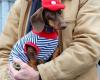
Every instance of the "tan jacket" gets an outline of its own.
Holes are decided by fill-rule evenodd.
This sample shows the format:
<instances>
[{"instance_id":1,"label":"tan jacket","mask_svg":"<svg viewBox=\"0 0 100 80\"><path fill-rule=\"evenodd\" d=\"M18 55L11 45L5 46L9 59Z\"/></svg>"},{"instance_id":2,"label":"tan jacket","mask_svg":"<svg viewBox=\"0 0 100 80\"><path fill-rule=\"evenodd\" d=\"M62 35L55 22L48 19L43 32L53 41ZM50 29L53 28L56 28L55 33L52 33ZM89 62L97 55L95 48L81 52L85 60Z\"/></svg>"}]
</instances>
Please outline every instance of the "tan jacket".
<instances>
[{"instance_id":1,"label":"tan jacket","mask_svg":"<svg viewBox=\"0 0 100 80\"><path fill-rule=\"evenodd\" d=\"M97 76L96 63L98 62L100 55L100 0L62 0L66 7L63 12L64 20L66 21L67 25L66 24L67 28L63 31L63 42L64 50L62 54L54 60L51 61L45 64L40 65L39 64L38 69L43 80L97 80L98 77ZM12 47L17 40L25 33L27 24L28 16L28 12L29 14L31 4L31 0L16 0L16 1L11 10L10 11L6 25L4 30L0 37L0 75L1 79L0 80L7 80L6 75L7 69L6 71L8 56L10 52Z\"/></svg>"}]
</instances>

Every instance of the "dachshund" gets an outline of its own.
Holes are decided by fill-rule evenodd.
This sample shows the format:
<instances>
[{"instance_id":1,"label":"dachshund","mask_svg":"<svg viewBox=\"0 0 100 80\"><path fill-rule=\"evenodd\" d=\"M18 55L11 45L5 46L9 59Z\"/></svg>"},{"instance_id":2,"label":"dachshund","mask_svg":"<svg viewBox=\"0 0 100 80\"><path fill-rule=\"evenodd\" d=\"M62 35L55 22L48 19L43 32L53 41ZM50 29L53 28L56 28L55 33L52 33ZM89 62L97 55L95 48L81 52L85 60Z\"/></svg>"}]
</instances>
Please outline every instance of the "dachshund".
<instances>
[{"instance_id":1,"label":"dachshund","mask_svg":"<svg viewBox=\"0 0 100 80\"><path fill-rule=\"evenodd\" d=\"M62 30L66 28L66 23L65 23L61 14L61 10L55 11L51 11L47 9L40 8L37 12L36 10L36 13L33 14L31 18L31 23L34 29L34 24L36 27L36 29L38 25L39 29L41 28L41 30L44 28L52 28L52 30L56 31L58 35L58 45L54 52L52 56L52 59L54 59L61 54L63 50L62 35ZM34 46L28 45L27 48L26 52L27 54L26 55L28 59L28 65L32 67L36 70L37 70L37 65L42 64L46 63L45 62L45 61L41 59L42 60L37 60L37 53L38 55L36 48ZM18 70L22 69L20 67L20 65L16 64L15 65L14 63L14 68ZM40 27L42 24L43 28ZM47 33L51 33L49 32L47 31ZM47 27L44 27L45 26Z\"/></svg>"},{"instance_id":2,"label":"dachshund","mask_svg":"<svg viewBox=\"0 0 100 80\"><path fill-rule=\"evenodd\" d=\"M53 28L53 30L55 30L57 32L59 40L58 45L58 46L54 52L52 56L52 59L54 59L61 54L62 50L63 50L62 35L62 30L66 28L66 23L65 23L61 14L61 10L57 11L53 12L55 11L51 11L47 9L42 9L44 10L39 9L41 10L38 12L42 11L42 19L43 17L44 27L46 25L47 28ZM30 57L33 55L35 56L35 52L34 54L35 50L34 52L35 49L33 49L33 52L28 52L29 61L29 65L32 67L37 70L37 68L36 68L38 64L39 64L43 63L41 64L46 63L42 60L38 61L33 61L36 60L34 57ZM35 15L31 20L31 22L34 26L34 23L37 23L34 21L37 17L35 13ZM40 17L39 20L41 20ZM32 48L31 46L30 48ZM28 49L27 51L29 51Z\"/></svg>"}]
</instances>

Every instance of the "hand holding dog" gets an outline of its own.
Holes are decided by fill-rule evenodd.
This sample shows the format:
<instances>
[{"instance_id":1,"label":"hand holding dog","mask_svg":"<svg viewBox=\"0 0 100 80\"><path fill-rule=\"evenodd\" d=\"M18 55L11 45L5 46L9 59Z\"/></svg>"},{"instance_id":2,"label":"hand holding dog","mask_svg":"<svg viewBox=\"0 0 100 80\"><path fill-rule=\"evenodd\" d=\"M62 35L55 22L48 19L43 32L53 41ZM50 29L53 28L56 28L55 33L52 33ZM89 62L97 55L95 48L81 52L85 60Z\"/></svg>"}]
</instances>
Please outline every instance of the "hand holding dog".
<instances>
[{"instance_id":1,"label":"hand holding dog","mask_svg":"<svg viewBox=\"0 0 100 80\"><path fill-rule=\"evenodd\" d=\"M9 65L9 74L11 79L14 80L39 80L39 72L34 70L34 69L25 63L18 59L17 59L13 61L21 66L21 69L19 71L14 68L12 64Z\"/></svg>"}]
</instances>

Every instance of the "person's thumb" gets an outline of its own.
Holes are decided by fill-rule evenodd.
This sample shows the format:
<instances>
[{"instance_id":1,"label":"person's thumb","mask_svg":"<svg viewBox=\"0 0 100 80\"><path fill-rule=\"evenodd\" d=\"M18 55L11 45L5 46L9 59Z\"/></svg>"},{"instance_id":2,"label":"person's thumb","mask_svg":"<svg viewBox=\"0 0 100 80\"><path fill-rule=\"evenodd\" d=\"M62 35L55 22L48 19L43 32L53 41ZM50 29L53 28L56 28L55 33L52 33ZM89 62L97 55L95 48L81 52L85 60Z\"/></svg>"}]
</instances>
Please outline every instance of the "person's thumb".
<instances>
[{"instance_id":1,"label":"person's thumb","mask_svg":"<svg viewBox=\"0 0 100 80\"><path fill-rule=\"evenodd\" d=\"M27 67L27 64L20 59L15 58L14 61L14 63L18 64L19 66L20 64L21 69Z\"/></svg>"}]
</instances>

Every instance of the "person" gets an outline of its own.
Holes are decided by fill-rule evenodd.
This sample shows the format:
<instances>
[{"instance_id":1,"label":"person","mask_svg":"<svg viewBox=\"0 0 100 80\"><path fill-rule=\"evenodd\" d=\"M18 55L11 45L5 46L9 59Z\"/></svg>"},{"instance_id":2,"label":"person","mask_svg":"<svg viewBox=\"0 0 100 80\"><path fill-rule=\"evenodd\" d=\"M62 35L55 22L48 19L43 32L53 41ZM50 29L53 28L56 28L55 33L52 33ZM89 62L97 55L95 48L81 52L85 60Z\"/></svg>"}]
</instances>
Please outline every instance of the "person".
<instances>
[{"instance_id":1,"label":"person","mask_svg":"<svg viewBox=\"0 0 100 80\"><path fill-rule=\"evenodd\" d=\"M42 80L98 80L98 76L96 66L97 62L98 63L100 56L100 32L100 1L98 0L62 0L62 4L63 2L65 4L65 8L62 13L63 13L64 21L67 23L66 28L62 33L63 37L62 42L63 40L63 52L58 57L51 61L44 64L38 65L38 71L36 71L26 64L21 61L22 60L16 60L15 58L15 62L21 65L21 69L20 71L16 71L11 64L10 66L9 64L9 73L12 80L19 80L17 79L26 80L39 80L40 76ZM29 13L31 13L32 8L31 6L33 5L32 0L16 0L15 4L13 6L10 11L6 25L4 30L0 37L0 74L1 80L6 80L7 78L7 67L8 56L15 42L24 35L27 31L28 30L30 30L28 22L29 18ZM39 0L35 0L39 3L41 2Z\"/></svg>"}]
</instances>

